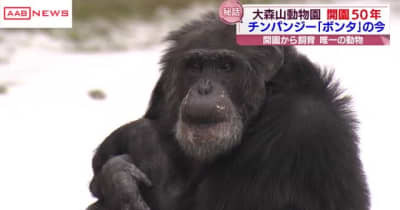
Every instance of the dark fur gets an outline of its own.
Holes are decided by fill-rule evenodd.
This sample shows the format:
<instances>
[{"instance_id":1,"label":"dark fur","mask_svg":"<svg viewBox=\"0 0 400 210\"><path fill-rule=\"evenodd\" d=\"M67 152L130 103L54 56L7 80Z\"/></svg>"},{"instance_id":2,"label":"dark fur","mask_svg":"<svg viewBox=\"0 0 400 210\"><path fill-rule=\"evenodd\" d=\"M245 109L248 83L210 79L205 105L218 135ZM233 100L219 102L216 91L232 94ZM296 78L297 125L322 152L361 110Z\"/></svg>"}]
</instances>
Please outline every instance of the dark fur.
<instances>
[{"instance_id":1,"label":"dark fur","mask_svg":"<svg viewBox=\"0 0 400 210\"><path fill-rule=\"evenodd\" d=\"M342 97L337 83L332 80L332 74L322 71L308 60L305 56L298 54L294 48L241 47L235 44L234 27L223 24L214 16L209 16L205 20L194 22L173 33L168 37L172 44L162 60L162 75L154 90L148 111L142 119L126 125L113 132L99 147L93 161L95 177L99 176L102 167L110 157L122 154L130 154L134 164L146 174L153 183L153 187L141 186L142 195L152 210L369 210L368 190L358 155L358 139L355 132L357 123L349 107L349 97ZM245 59L249 62L257 77L251 75L235 79L235 86L242 88L237 95L231 95L236 107L240 109L245 125L240 144L211 162L204 162L192 159L185 154L176 142L174 131L174 127L178 119L179 107L186 93L180 86L185 82L174 63L187 49L206 48L211 49L232 49L243 54ZM107 200L92 182L91 190L101 202ZM257 78L262 76L266 88L262 90L253 88ZM112 206L107 206L111 210L118 209Z\"/></svg>"}]
</instances>

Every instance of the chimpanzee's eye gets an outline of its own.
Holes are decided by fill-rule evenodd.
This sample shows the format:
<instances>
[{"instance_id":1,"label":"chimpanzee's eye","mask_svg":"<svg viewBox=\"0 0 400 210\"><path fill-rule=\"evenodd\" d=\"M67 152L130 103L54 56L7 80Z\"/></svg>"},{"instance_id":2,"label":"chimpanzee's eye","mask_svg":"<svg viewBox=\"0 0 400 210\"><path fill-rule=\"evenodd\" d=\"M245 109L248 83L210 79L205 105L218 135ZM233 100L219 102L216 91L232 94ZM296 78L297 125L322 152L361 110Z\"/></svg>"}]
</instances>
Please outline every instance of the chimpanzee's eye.
<instances>
[{"instance_id":1,"label":"chimpanzee's eye","mask_svg":"<svg viewBox=\"0 0 400 210\"><path fill-rule=\"evenodd\" d=\"M233 69L233 67L231 63L229 62L225 62L220 66L220 70L224 72L231 72Z\"/></svg>"},{"instance_id":2,"label":"chimpanzee's eye","mask_svg":"<svg viewBox=\"0 0 400 210\"><path fill-rule=\"evenodd\" d=\"M193 72L200 72L202 69L202 65L200 59L191 59L187 61L186 66L187 69Z\"/></svg>"},{"instance_id":3,"label":"chimpanzee's eye","mask_svg":"<svg viewBox=\"0 0 400 210\"><path fill-rule=\"evenodd\" d=\"M198 61L194 61L193 63L192 61L191 68L195 70L200 70L201 69L201 65Z\"/></svg>"}]
</instances>

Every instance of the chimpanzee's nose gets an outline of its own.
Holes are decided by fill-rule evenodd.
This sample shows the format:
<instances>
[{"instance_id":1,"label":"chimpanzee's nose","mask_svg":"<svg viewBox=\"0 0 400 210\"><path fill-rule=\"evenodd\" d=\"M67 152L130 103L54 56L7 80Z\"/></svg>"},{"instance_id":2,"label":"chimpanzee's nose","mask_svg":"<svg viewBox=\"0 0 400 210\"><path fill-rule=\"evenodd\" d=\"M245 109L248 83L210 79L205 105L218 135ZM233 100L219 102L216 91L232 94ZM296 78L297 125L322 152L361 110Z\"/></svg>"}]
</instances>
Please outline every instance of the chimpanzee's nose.
<instances>
[{"instance_id":1,"label":"chimpanzee's nose","mask_svg":"<svg viewBox=\"0 0 400 210\"><path fill-rule=\"evenodd\" d=\"M212 92L213 88L212 83L210 80L200 80L198 84L197 91L199 95L207 95Z\"/></svg>"}]
</instances>

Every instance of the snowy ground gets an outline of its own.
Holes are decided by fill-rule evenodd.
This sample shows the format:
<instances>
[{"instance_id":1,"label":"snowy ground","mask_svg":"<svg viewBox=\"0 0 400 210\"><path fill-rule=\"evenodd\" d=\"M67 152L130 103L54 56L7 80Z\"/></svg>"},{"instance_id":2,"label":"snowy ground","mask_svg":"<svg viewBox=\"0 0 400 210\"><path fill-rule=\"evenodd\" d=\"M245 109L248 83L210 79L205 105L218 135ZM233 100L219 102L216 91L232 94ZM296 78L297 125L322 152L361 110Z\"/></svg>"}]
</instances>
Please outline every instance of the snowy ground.
<instances>
[{"instance_id":1,"label":"snowy ground","mask_svg":"<svg viewBox=\"0 0 400 210\"><path fill-rule=\"evenodd\" d=\"M152 89L158 77L158 61L164 46L158 46L146 50L115 53L83 54L75 54L39 48L22 48L16 51L7 65L0 65L0 84L10 84L7 94L0 94L0 209L8 210L31 209L53 209L62 210L83 209L94 200L89 194L88 184L92 175L91 168L91 158L96 147L112 130L125 123L138 118L144 113ZM400 48L398 24L392 24L391 47L305 47L299 48L314 61L324 66L336 68L337 76L342 82L348 93L354 96L354 108L357 112L361 122L360 129L362 158L370 186L373 210L388 210L399 209L397 191L400 187L399 149L400 145L399 125L400 113L399 85L398 53ZM88 90L100 88L107 94L106 100L94 100L88 97Z\"/></svg>"}]
</instances>

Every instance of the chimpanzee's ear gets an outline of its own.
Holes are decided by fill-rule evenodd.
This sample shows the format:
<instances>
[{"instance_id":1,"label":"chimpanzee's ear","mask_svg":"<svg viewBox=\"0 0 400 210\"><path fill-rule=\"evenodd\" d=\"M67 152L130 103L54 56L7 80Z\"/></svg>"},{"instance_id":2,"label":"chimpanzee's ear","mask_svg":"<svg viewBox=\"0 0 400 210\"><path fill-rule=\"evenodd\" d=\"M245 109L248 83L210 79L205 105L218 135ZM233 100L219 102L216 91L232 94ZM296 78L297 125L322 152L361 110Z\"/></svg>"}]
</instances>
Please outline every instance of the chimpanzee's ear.
<instances>
[{"instance_id":1,"label":"chimpanzee's ear","mask_svg":"<svg viewBox=\"0 0 400 210\"><path fill-rule=\"evenodd\" d=\"M273 76L280 70L283 65L285 61L285 48L282 46L269 46L271 47L267 47L266 64L265 68L266 68L265 74L264 75L264 79L266 82L270 81Z\"/></svg>"}]
</instances>

